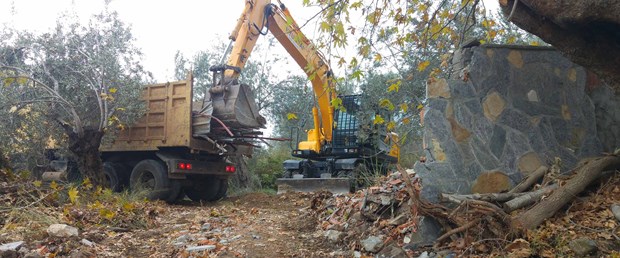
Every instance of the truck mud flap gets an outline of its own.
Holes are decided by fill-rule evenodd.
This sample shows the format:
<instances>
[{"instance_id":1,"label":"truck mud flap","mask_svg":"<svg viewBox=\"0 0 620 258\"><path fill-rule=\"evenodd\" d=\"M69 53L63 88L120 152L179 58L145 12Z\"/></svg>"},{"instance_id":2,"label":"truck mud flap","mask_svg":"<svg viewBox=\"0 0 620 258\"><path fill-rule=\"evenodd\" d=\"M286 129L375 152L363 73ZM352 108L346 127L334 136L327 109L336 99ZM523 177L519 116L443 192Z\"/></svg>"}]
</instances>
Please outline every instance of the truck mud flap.
<instances>
[{"instance_id":1,"label":"truck mud flap","mask_svg":"<svg viewBox=\"0 0 620 258\"><path fill-rule=\"evenodd\" d=\"M276 180L276 184L278 189L276 194L282 194L288 192L315 192L325 190L331 192L335 194L342 193L349 193L351 188L351 180L347 178L304 178L300 179L292 178L281 178Z\"/></svg>"}]
</instances>

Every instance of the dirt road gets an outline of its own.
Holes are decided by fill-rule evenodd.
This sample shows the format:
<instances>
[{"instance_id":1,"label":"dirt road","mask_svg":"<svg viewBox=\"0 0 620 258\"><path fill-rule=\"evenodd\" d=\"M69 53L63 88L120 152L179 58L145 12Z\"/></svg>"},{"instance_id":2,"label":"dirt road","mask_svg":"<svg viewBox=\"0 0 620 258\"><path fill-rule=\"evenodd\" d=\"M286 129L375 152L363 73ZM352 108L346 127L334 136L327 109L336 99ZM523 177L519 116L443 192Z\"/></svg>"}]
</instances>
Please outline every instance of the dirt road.
<instances>
[{"instance_id":1,"label":"dirt road","mask_svg":"<svg viewBox=\"0 0 620 258\"><path fill-rule=\"evenodd\" d=\"M227 198L218 202L203 204L184 202L179 205L162 205L158 211L155 228L125 232L86 232L86 236L96 241L99 234L101 239L92 251L98 256L123 257L327 257L341 254L336 247L324 242L323 237L315 234L315 222L307 213L310 197L302 195L293 195L275 196L262 193L253 193L235 197Z\"/></svg>"}]
</instances>

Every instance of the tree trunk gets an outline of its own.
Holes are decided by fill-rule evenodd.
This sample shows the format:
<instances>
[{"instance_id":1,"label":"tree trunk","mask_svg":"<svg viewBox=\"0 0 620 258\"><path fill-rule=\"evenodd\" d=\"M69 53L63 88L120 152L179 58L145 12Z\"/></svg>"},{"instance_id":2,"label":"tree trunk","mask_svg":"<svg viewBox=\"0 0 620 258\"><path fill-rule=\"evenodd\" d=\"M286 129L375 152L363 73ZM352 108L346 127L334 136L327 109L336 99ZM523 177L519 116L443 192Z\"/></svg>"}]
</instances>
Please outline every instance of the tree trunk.
<instances>
[{"instance_id":1,"label":"tree trunk","mask_svg":"<svg viewBox=\"0 0 620 258\"><path fill-rule=\"evenodd\" d=\"M554 215L560 209L580 193L591 183L601 175L603 171L611 169L616 169L620 167L620 157L616 156L607 156L590 159L577 168L571 178L561 187L555 190L546 198L542 200L536 205L523 213L516 215L513 219L513 227L522 229L524 228L533 229L537 227L546 219Z\"/></svg>"},{"instance_id":2,"label":"tree trunk","mask_svg":"<svg viewBox=\"0 0 620 258\"><path fill-rule=\"evenodd\" d=\"M104 133L94 128L85 128L83 136L80 136L72 130L66 130L68 137L68 149L73 154L76 161L78 170L83 177L89 178L94 185L100 185L104 186L105 178L103 171L103 167L100 155L99 149Z\"/></svg>"},{"instance_id":3,"label":"tree trunk","mask_svg":"<svg viewBox=\"0 0 620 258\"><path fill-rule=\"evenodd\" d=\"M8 159L4 154L4 153L0 148L0 182L8 182L11 176L10 172L9 172L11 169L10 163Z\"/></svg>"},{"instance_id":4,"label":"tree trunk","mask_svg":"<svg viewBox=\"0 0 620 258\"><path fill-rule=\"evenodd\" d=\"M0 169L11 169L10 163L8 159L5 155L3 151L3 150L0 149Z\"/></svg>"},{"instance_id":5,"label":"tree trunk","mask_svg":"<svg viewBox=\"0 0 620 258\"><path fill-rule=\"evenodd\" d=\"M253 186L252 185L250 174L247 164L243 156L244 155L235 155L232 159L234 163L236 168L236 172L234 177L233 178L235 185L236 185L241 189L249 189Z\"/></svg>"}]
</instances>

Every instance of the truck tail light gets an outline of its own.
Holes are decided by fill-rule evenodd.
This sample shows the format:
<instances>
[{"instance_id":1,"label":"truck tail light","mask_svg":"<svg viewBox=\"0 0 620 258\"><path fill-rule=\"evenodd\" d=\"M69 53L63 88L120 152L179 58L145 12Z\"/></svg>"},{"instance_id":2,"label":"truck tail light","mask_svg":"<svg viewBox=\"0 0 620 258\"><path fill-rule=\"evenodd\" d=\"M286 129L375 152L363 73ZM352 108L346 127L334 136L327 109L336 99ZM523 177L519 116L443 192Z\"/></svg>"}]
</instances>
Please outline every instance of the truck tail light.
<instances>
[{"instance_id":1,"label":"truck tail light","mask_svg":"<svg viewBox=\"0 0 620 258\"><path fill-rule=\"evenodd\" d=\"M225 171L228 172L232 173L236 171L236 168L233 166L229 166L231 165L227 166L226 165Z\"/></svg>"},{"instance_id":2,"label":"truck tail light","mask_svg":"<svg viewBox=\"0 0 620 258\"><path fill-rule=\"evenodd\" d=\"M190 170L192 169L192 165L191 163L187 163L179 162L181 163L177 163L177 168L181 170Z\"/></svg>"}]
</instances>

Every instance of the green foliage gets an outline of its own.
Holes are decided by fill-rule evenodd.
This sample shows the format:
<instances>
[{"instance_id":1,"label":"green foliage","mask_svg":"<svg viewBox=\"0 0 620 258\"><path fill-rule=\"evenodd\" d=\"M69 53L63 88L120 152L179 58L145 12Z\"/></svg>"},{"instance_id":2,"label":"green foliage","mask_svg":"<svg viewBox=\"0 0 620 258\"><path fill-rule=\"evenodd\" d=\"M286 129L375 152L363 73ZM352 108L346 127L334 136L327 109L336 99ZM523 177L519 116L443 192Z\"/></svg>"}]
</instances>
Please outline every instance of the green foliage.
<instances>
[{"instance_id":1,"label":"green foliage","mask_svg":"<svg viewBox=\"0 0 620 258\"><path fill-rule=\"evenodd\" d=\"M290 152L290 148L283 144L279 144L270 148L258 150L254 156L249 162L249 166L253 174L257 175L260 178L262 189L277 189L275 182L277 178L281 178L283 171L283 160L291 159Z\"/></svg>"},{"instance_id":2,"label":"green foliage","mask_svg":"<svg viewBox=\"0 0 620 258\"><path fill-rule=\"evenodd\" d=\"M141 53L133 44L133 37L129 27L120 21L117 13L106 9L99 14L92 16L88 23L82 23L78 17L71 15L63 15L58 18L55 28L45 33L33 33L6 28L0 31L0 82L4 82L0 90L0 121L4 126L0 130L6 137L0 138L0 147L22 157L23 162L34 163L30 157L37 157L50 143L63 144L64 136L82 138L86 130L104 132L109 135L117 132L142 115L143 105L139 100L142 87L151 76L139 65ZM79 158L83 155L75 155Z\"/></svg>"}]
</instances>

